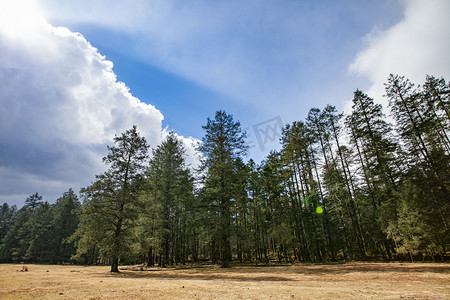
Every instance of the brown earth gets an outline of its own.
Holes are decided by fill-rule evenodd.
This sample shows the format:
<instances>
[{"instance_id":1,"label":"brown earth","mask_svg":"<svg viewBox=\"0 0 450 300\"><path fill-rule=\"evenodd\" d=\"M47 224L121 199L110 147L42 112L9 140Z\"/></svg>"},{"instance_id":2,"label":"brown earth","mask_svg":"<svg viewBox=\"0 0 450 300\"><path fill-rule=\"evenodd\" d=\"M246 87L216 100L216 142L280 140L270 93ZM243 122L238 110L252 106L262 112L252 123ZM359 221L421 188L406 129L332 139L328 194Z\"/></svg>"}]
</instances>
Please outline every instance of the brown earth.
<instances>
[{"instance_id":1,"label":"brown earth","mask_svg":"<svg viewBox=\"0 0 450 300\"><path fill-rule=\"evenodd\" d=\"M237 266L227 269L222 269L215 266L207 266L196 268L186 268L150 269L142 271L123 270L118 274L111 274L105 266L97 267L41 265L25 265L29 271L24 271L24 264L0 264L0 299L176 299L342 299L450 299L450 264L402 263L349 263L347 264L301 264L290 266L259 267L255 266Z\"/></svg>"}]
</instances>

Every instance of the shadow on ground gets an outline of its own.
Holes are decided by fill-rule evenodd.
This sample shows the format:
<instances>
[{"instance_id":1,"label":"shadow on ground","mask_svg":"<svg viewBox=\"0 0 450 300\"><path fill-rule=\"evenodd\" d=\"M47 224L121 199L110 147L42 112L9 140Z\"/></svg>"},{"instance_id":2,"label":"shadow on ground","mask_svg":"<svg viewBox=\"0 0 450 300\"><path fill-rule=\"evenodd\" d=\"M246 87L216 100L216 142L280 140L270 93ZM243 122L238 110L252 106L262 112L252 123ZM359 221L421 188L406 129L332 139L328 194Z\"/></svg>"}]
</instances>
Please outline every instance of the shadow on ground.
<instances>
[{"instance_id":1,"label":"shadow on ground","mask_svg":"<svg viewBox=\"0 0 450 300\"><path fill-rule=\"evenodd\" d=\"M123 278L145 278L168 279L201 280L220 280L253 281L259 282L268 281L296 281L297 279L290 277L301 275L310 276L333 275L338 275L352 273L427 273L450 274L450 264L446 265L441 264L417 265L413 263L396 264L384 263L348 263L346 264L304 264L280 266L263 267L259 266L243 265L236 266L224 269L216 267L204 268L194 267L151 269L146 269L135 271L129 270L122 270L119 274L107 273L106 276L117 276Z\"/></svg>"},{"instance_id":2,"label":"shadow on ground","mask_svg":"<svg viewBox=\"0 0 450 300\"><path fill-rule=\"evenodd\" d=\"M190 273L182 272L175 270L171 271L161 270L155 271L122 271L116 274L110 273L106 274L107 276L125 278L130 278L134 279L139 278L144 278L184 280L215 280L238 281L253 281L257 282L270 281L297 281L290 278L279 276L252 276L250 272L237 272L235 276L231 273L219 273L215 272L213 273L205 272L199 273L201 272ZM104 275L100 275L98 276L104 277ZM243 274L240 277L239 274Z\"/></svg>"}]
</instances>

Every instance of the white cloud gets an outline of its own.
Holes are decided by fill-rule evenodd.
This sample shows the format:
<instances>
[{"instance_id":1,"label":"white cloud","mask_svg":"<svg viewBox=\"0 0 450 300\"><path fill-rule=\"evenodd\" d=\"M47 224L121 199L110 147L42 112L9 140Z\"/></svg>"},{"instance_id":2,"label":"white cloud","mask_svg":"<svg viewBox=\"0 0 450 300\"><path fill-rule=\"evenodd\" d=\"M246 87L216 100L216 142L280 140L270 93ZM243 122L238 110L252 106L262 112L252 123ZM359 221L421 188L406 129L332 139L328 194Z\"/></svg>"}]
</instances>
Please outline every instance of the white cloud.
<instances>
[{"instance_id":1,"label":"white cloud","mask_svg":"<svg viewBox=\"0 0 450 300\"><path fill-rule=\"evenodd\" d=\"M23 204L24 196L39 191L46 200L53 201L70 187L77 189L88 184L100 172L105 168L100 159L106 154L106 145L111 144L114 135L125 131L135 124L153 147L160 142L162 115L155 107L144 103L132 96L125 84L117 81L112 69L113 65L98 53L97 49L91 46L81 34L74 33L65 28L56 28L46 23L44 19L37 16L31 22L25 23L19 18L1 19L0 24L0 202ZM12 13L14 10L27 9L25 5L12 7L0 7L0 11Z\"/></svg>"},{"instance_id":2,"label":"white cloud","mask_svg":"<svg viewBox=\"0 0 450 300\"><path fill-rule=\"evenodd\" d=\"M384 85L390 73L404 75L416 84L423 84L427 74L450 79L450 2L446 0L431 0L427 1L417 0L403 1L405 9L403 19L394 26L382 31L373 30L366 38L366 46L356 57L349 70L368 78L371 82L371 86L367 93L376 100L387 106L386 101L381 99L384 92Z\"/></svg>"}]
</instances>

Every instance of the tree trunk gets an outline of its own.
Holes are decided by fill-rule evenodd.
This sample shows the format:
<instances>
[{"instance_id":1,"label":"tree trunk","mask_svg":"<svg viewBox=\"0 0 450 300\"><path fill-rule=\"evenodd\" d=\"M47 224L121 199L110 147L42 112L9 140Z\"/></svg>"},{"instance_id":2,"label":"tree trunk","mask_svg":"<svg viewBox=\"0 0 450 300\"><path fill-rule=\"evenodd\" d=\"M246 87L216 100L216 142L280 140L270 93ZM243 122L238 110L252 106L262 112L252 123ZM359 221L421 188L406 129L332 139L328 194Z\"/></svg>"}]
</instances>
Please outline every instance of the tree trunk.
<instances>
[{"instance_id":1,"label":"tree trunk","mask_svg":"<svg viewBox=\"0 0 450 300\"><path fill-rule=\"evenodd\" d=\"M224 268L229 268L230 266L231 253L231 249L230 242L228 236L223 236L223 242L222 263L221 267Z\"/></svg>"},{"instance_id":2,"label":"tree trunk","mask_svg":"<svg viewBox=\"0 0 450 300\"><path fill-rule=\"evenodd\" d=\"M113 257L111 261L111 271L109 272L119 272L118 265L119 267L119 258L117 257Z\"/></svg>"}]
</instances>

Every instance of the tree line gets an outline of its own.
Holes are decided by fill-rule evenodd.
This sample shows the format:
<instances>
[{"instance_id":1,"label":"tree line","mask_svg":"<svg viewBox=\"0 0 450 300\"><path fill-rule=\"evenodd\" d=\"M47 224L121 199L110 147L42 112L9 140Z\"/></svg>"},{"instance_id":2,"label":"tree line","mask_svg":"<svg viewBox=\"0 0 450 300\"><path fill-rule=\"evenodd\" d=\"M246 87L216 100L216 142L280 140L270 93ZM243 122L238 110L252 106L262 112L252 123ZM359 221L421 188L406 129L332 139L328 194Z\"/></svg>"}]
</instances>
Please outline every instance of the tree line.
<instances>
[{"instance_id":1,"label":"tree line","mask_svg":"<svg viewBox=\"0 0 450 300\"><path fill-rule=\"evenodd\" d=\"M53 204L43 202L38 193L27 198L23 208L10 207L5 203L0 210L0 262L22 261L58 263L111 264L111 271L117 271L120 263L143 263L163 266L208 261L228 267L232 261L259 263L303 261L308 262L377 259L447 259L450 245L449 219L450 207L450 85L444 79L427 76L423 86L417 86L404 77L391 75L385 85L393 125L384 114L382 106L358 89L354 94L352 112L346 116L329 104L323 109L311 108L306 119L283 127L280 150L271 152L263 162L244 161L247 148L240 123L224 111L218 111L203 127L205 134L198 149L204 154L199 170L191 170L185 160L185 150L180 139L172 131L149 155L149 146L135 126L115 138L103 160L110 168L98 176L93 183L80 191L81 202L71 189Z\"/></svg>"}]
</instances>

